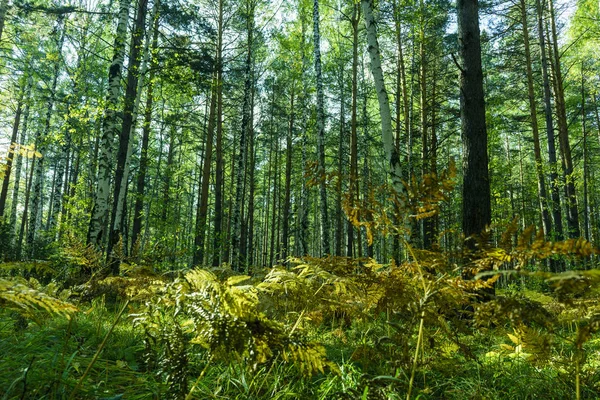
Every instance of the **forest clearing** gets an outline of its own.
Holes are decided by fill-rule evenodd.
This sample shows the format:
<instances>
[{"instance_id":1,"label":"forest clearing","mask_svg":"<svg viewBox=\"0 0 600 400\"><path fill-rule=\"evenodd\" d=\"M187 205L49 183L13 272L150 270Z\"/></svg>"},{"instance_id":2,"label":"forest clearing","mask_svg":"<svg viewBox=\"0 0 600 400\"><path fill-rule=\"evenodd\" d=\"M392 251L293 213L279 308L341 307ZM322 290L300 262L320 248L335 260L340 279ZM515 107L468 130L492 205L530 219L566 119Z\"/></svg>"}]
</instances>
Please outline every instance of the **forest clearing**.
<instances>
[{"instance_id":1,"label":"forest clearing","mask_svg":"<svg viewBox=\"0 0 600 400\"><path fill-rule=\"evenodd\" d=\"M600 160L600 3L595 0L238 0L0 0L0 399L175 399L600 399L600 182L595 167Z\"/></svg>"}]
</instances>

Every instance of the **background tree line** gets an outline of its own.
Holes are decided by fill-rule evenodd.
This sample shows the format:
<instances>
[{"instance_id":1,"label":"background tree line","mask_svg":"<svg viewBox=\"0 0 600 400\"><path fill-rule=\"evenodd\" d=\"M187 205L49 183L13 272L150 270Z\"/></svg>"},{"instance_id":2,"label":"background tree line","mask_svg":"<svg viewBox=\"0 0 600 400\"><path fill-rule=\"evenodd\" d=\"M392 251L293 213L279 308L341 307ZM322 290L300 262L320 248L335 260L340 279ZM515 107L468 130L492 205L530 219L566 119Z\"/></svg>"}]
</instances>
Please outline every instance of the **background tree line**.
<instances>
[{"instance_id":1,"label":"background tree line","mask_svg":"<svg viewBox=\"0 0 600 400\"><path fill-rule=\"evenodd\" d=\"M5 260L47 258L53 247L82 240L108 256L116 273L124 256L140 262L147 258L168 266L232 264L236 268L272 265L291 256L317 255L368 256L384 261L403 256L400 236L377 231L371 243L365 229L352 225L345 212L360 209L360 218L368 223L377 202L393 211L394 206L380 186L388 180L392 152L398 160L392 181L419 182L436 178L456 160L458 189L427 218L409 220L411 242L423 248L441 247L452 251L461 245L458 233L474 233L488 222L502 226L517 218L521 226L539 225L548 238L580 237L595 241L599 233L597 181L595 171L600 143L598 39L600 31L597 1L557 2L550 0L497 1L480 4L481 56L487 144L479 142L479 153L489 155L489 177L474 176L483 171L469 157L469 138L461 132L461 102L462 77L469 68L460 40L461 11L477 2L460 2L456 5L444 0L391 0L383 2L324 1L204 0L177 2L169 0L125 0L104 2L0 1L1 91L0 117L4 150L0 212L3 217L0 253ZM372 74L370 25L375 28L386 96L382 96ZM491 214L475 222L470 212L480 210L487 194L475 183L489 179ZM393 147L381 146L382 108L387 98ZM393 223L401 226L401 215Z\"/></svg>"}]
</instances>

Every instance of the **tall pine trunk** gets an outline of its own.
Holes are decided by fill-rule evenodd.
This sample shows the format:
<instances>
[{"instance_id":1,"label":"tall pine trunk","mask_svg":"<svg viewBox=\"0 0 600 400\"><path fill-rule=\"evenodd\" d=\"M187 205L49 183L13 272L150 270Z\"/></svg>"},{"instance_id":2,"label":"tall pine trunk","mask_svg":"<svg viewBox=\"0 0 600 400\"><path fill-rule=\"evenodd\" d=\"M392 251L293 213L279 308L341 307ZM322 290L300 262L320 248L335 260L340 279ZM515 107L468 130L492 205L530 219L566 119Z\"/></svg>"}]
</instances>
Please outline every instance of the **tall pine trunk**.
<instances>
[{"instance_id":1,"label":"tall pine trunk","mask_svg":"<svg viewBox=\"0 0 600 400\"><path fill-rule=\"evenodd\" d=\"M352 25L353 47L352 66L351 108L350 157L349 206L351 210L357 206L359 195L358 164L358 137L357 130L358 120L357 116L358 98L358 37L360 14L360 7L358 3L354 1L351 21ZM347 253L348 257L357 256L359 252L354 252L355 242L355 231L357 236L356 241L360 247L361 240L360 229L355 229L351 221L348 221L348 228Z\"/></svg>"},{"instance_id":2,"label":"tall pine trunk","mask_svg":"<svg viewBox=\"0 0 600 400\"><path fill-rule=\"evenodd\" d=\"M323 81L321 61L319 21L319 0L314 0L313 5L313 24L314 46L314 57L316 80L316 106L317 146L317 173L320 183L319 187L321 220L321 234L323 254L327 255L331 254L327 200L325 152L325 122Z\"/></svg>"},{"instance_id":3,"label":"tall pine trunk","mask_svg":"<svg viewBox=\"0 0 600 400\"><path fill-rule=\"evenodd\" d=\"M544 34L542 8L539 0L536 1L539 43L541 54L541 61L544 97L544 105L548 152L550 173L552 212L554 228L554 240L561 240L563 236L562 216L561 212L558 180L556 150L552 115L550 85L548 73L548 62L546 54L546 42Z\"/></svg>"},{"instance_id":4,"label":"tall pine trunk","mask_svg":"<svg viewBox=\"0 0 600 400\"><path fill-rule=\"evenodd\" d=\"M483 75L481 61L481 48L477 0L457 0L459 53L461 62L460 85L460 102L461 128L463 140L463 166L464 170L463 185L463 211L462 228L466 237L480 234L491 222L491 211L490 186L488 168L487 135L483 86Z\"/></svg>"},{"instance_id":5,"label":"tall pine trunk","mask_svg":"<svg viewBox=\"0 0 600 400\"><path fill-rule=\"evenodd\" d=\"M520 0L521 20L523 28L523 35L527 81L529 106L534 149L534 160L535 162L538 186L539 204L544 232L546 236L550 235L552 228L550 216L548 209L549 200L547 195L541 150L539 135L539 130L537 116L537 105L534 88L534 84L532 68L532 61L530 52L529 33L525 0Z\"/></svg>"},{"instance_id":6,"label":"tall pine trunk","mask_svg":"<svg viewBox=\"0 0 600 400\"><path fill-rule=\"evenodd\" d=\"M295 112L294 106L295 92L295 81L291 85L290 102L290 111L288 131L286 137L286 157L285 182L283 212L282 243L282 258L285 262L289 254L289 234L290 232L289 223L291 212L291 188L292 166L292 154L293 150L292 146L292 142L294 130Z\"/></svg>"},{"instance_id":7,"label":"tall pine trunk","mask_svg":"<svg viewBox=\"0 0 600 400\"><path fill-rule=\"evenodd\" d=\"M217 86L216 130L215 165L215 198L214 221L213 255L212 264L215 267L220 265L224 260L223 254L226 248L226 237L223 231L223 208L224 170L223 147L223 110L223 62L222 58L223 36L223 0L219 0L219 5L217 27L217 51L215 63L216 64Z\"/></svg>"},{"instance_id":8,"label":"tall pine trunk","mask_svg":"<svg viewBox=\"0 0 600 400\"><path fill-rule=\"evenodd\" d=\"M554 96L559 136L559 147L561 151L562 162L565 185L565 189L567 208L567 221L568 237L575 238L581 236L579 224L579 217L577 205L577 200L575 188L575 180L568 129L563 81L557 40L557 32L555 20L554 4L554 0L548 0L550 17L551 33L551 49L550 64L553 72Z\"/></svg>"}]
</instances>

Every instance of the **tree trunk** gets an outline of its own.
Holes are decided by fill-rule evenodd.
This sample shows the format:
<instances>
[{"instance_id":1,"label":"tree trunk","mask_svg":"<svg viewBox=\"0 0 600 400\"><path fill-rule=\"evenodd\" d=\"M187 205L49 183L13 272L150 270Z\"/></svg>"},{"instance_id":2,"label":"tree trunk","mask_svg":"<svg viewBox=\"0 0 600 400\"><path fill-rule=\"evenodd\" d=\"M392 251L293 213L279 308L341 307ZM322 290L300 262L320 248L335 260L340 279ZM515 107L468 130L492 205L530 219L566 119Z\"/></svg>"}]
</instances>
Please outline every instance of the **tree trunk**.
<instances>
[{"instance_id":1,"label":"tree trunk","mask_svg":"<svg viewBox=\"0 0 600 400\"><path fill-rule=\"evenodd\" d=\"M158 48L159 22L159 10L160 4L159 0L155 0L153 13L152 32L152 42L150 52L150 70L148 78L148 83L144 116L144 120L142 128L142 140L140 153L139 168L136 184L136 191L133 222L131 233L131 242L132 250L137 247L139 256L142 248L138 242L142 224L142 215L144 208L144 201L146 186L146 177L148 165L148 149L151 131L152 113L152 109L154 102L154 80L158 64L156 52Z\"/></svg>"},{"instance_id":2,"label":"tree trunk","mask_svg":"<svg viewBox=\"0 0 600 400\"><path fill-rule=\"evenodd\" d=\"M13 232L17 232L17 207L19 196L21 182L22 164L23 158L21 155L17 155L15 170L15 178L13 188L11 208L10 219L10 225ZM31 101L31 90L33 85L33 81L30 75L28 82L28 87L26 91L25 102L25 109L23 115L23 124L21 132L19 147L25 145L27 136Z\"/></svg>"},{"instance_id":3,"label":"tree trunk","mask_svg":"<svg viewBox=\"0 0 600 400\"><path fill-rule=\"evenodd\" d=\"M7 0L0 0L0 43L2 40L3 33L5 25L6 17L6 16L8 12L9 5L9 1Z\"/></svg>"},{"instance_id":4,"label":"tree trunk","mask_svg":"<svg viewBox=\"0 0 600 400\"><path fill-rule=\"evenodd\" d=\"M286 158L285 181L283 213L282 242L283 242L282 251L282 259L286 262L289 252L289 223L291 212L291 186L292 164L292 154L293 150L292 146L292 142L294 130L294 122L295 114L294 105L295 85L295 81L291 83L290 104L290 109L289 126L286 139Z\"/></svg>"},{"instance_id":5,"label":"tree trunk","mask_svg":"<svg viewBox=\"0 0 600 400\"><path fill-rule=\"evenodd\" d=\"M358 126L357 115L358 87L358 35L360 16L360 5L355 1L353 4L352 23L353 46L352 69L352 87L351 122L350 145L350 171L349 194L349 205L350 209L356 207L359 196L358 165L357 124ZM358 255L353 253L354 243L354 236L355 230L357 235L357 243L361 244L360 229L355 229L351 221L348 222L348 231L347 254L350 257Z\"/></svg>"},{"instance_id":6,"label":"tree trunk","mask_svg":"<svg viewBox=\"0 0 600 400\"><path fill-rule=\"evenodd\" d=\"M404 62L403 40L402 33L402 23L400 13L400 5L398 1L394 1L394 18L396 31L397 59L396 88L396 148L399 153L402 145L401 138L402 130L407 139L410 134L410 125L409 112L410 114L408 91L406 79L406 74ZM396 232L393 233L393 245L392 256L398 265L400 261L400 235ZM396 207L395 209L394 222L397 226L400 222L400 214L405 210L400 210ZM403 124L400 123L401 115Z\"/></svg>"},{"instance_id":7,"label":"tree trunk","mask_svg":"<svg viewBox=\"0 0 600 400\"><path fill-rule=\"evenodd\" d=\"M247 19L246 23L247 33L247 51L245 65L245 73L244 96L242 111L242 123L239 146L236 163L237 172L236 179L236 189L235 202L233 210L233 226L231 242L232 252L232 268L237 271L241 271L245 268L243 254L246 250L240 248L242 231L241 227L243 194L244 184L244 175L246 171L247 147L247 139L253 122L251 118L252 113L250 109L252 96L253 42L254 20L254 0L247 0Z\"/></svg>"},{"instance_id":8,"label":"tree trunk","mask_svg":"<svg viewBox=\"0 0 600 400\"><path fill-rule=\"evenodd\" d=\"M6 165L4 168L4 175L0 195L0 218L4 216L5 212L6 200L7 199L11 173L13 161L15 157L18 157L16 149L17 147L17 138L23 109L25 92L28 90L25 86L30 87L29 86L30 77L25 80L28 82L20 91L18 102L12 129L12 133L9 146L9 150L6 159Z\"/></svg>"},{"instance_id":9,"label":"tree trunk","mask_svg":"<svg viewBox=\"0 0 600 400\"><path fill-rule=\"evenodd\" d=\"M305 81L305 74L308 68L308 60L305 53L306 29L306 20L301 8L299 11L301 22L301 65L302 70L300 75L300 79L302 84L302 95L300 101L300 106L302 114L301 131L302 131L301 142L301 165L303 176L306 175L308 138L307 129L307 121L306 102L308 95L307 85ZM308 217L309 199L309 190L306 179L301 179L300 199L297 216L297 232L296 236L297 250L297 255L301 257L308 254L308 237L309 221Z\"/></svg>"},{"instance_id":10,"label":"tree trunk","mask_svg":"<svg viewBox=\"0 0 600 400\"><path fill-rule=\"evenodd\" d=\"M247 216L248 223L247 246L247 264L250 268L255 265L254 250L254 235L255 213L255 188L256 184L255 179L256 157L255 141L254 126L250 127L248 142L249 140L249 174L248 178L249 184L248 213L248 218ZM252 90L251 109L251 120L254 120L254 101L255 89ZM254 86L254 79L252 79L253 83Z\"/></svg>"},{"instance_id":11,"label":"tree trunk","mask_svg":"<svg viewBox=\"0 0 600 400\"><path fill-rule=\"evenodd\" d=\"M531 126L533 138L534 152L534 159L536 166L540 212L542 216L542 222L545 235L548 237L552 229L550 215L548 208L549 201L546 189L541 152L537 114L537 104L535 96L532 68L532 61L530 52L529 35L527 19L526 4L525 0L520 0L521 18L523 29L523 34L527 79L528 95L530 112Z\"/></svg>"},{"instance_id":12,"label":"tree trunk","mask_svg":"<svg viewBox=\"0 0 600 400\"><path fill-rule=\"evenodd\" d=\"M114 140L119 134L118 119L116 111L121 91L121 85L122 71L125 54L125 46L130 0L120 0L119 19L115 36L113 57L108 76L108 91L101 139L99 144L98 179L88 234L88 243L101 250L108 236L106 232L108 224L110 208L109 206L110 182L113 160Z\"/></svg>"},{"instance_id":13,"label":"tree trunk","mask_svg":"<svg viewBox=\"0 0 600 400\"><path fill-rule=\"evenodd\" d=\"M575 180L568 130L568 125L566 111L564 90L557 39L557 33L554 12L553 0L548 0L552 37L551 43L552 47L551 56L551 67L553 71L553 79L555 91L555 105L556 109L559 134L559 142L560 146L565 184L567 207L567 219L568 237L575 238L581 236L575 186Z\"/></svg>"},{"instance_id":14,"label":"tree trunk","mask_svg":"<svg viewBox=\"0 0 600 400\"><path fill-rule=\"evenodd\" d=\"M138 81L142 75L139 70L142 59L142 41L144 36L147 7L147 0L139 0L138 4L136 21L132 34L129 56L130 62L128 68L127 82L123 113L123 120L119 140L119 146L117 156L117 163L115 175L114 192L112 210L111 228L109 232L109 239L107 251L107 256L112 258L112 251L122 233L122 223L126 201L125 196L127 189L130 158L132 148L130 139L134 123L135 105L139 102ZM119 274L119 263L115 257L111 265L112 274Z\"/></svg>"},{"instance_id":15,"label":"tree trunk","mask_svg":"<svg viewBox=\"0 0 600 400\"><path fill-rule=\"evenodd\" d=\"M217 92L218 82L216 70L213 75L208 124L206 134L206 141L202 172L201 186L198 195L196 215L195 232L194 246L193 265L196 266L202 265L204 261L205 242L207 213L208 209L209 194L210 174L212 158L213 142L215 119L215 114L217 99Z\"/></svg>"},{"instance_id":16,"label":"tree trunk","mask_svg":"<svg viewBox=\"0 0 600 400\"><path fill-rule=\"evenodd\" d=\"M588 190L589 167L587 138L586 121L586 107L585 88L584 65L582 61L581 70L581 90L582 112L582 126L583 148L583 175L584 219L584 238L588 241L590 241L590 217Z\"/></svg>"},{"instance_id":17,"label":"tree trunk","mask_svg":"<svg viewBox=\"0 0 600 400\"><path fill-rule=\"evenodd\" d=\"M25 232L27 226L28 212L32 187L34 170L35 170L36 159L35 156L32 160L29 172L29 177L26 183L27 187L26 190L24 206L23 211L17 244L16 249L16 260L21 260L22 248Z\"/></svg>"},{"instance_id":18,"label":"tree trunk","mask_svg":"<svg viewBox=\"0 0 600 400\"><path fill-rule=\"evenodd\" d=\"M216 267L220 265L224 260L223 254L226 248L225 243L226 238L223 232L223 209L224 169L223 146L223 77L223 62L222 58L223 36L223 0L219 0L218 7L217 36L217 41L216 58L215 62L217 78L217 98L216 121L215 173L215 199L214 222L213 253L212 265Z\"/></svg>"},{"instance_id":19,"label":"tree trunk","mask_svg":"<svg viewBox=\"0 0 600 400\"><path fill-rule=\"evenodd\" d=\"M316 76L317 102L316 106L317 144L317 162L318 166L317 171L317 175L320 182L319 188L320 198L321 225L321 237L324 256L331 254L329 228L329 222L327 202L325 151L324 145L325 135L324 91L321 63L319 22L319 0L314 0L313 5L313 20L315 71Z\"/></svg>"},{"instance_id":20,"label":"tree trunk","mask_svg":"<svg viewBox=\"0 0 600 400\"><path fill-rule=\"evenodd\" d=\"M558 180L556 152L553 123L552 116L550 88L546 52L546 45L543 26L543 18L540 0L536 0L536 4L538 25L538 31L541 54L541 62L543 83L544 95L544 102L545 118L547 137L551 187L552 213L554 225L554 240L562 240L563 236L562 218L560 204L560 200Z\"/></svg>"},{"instance_id":21,"label":"tree trunk","mask_svg":"<svg viewBox=\"0 0 600 400\"><path fill-rule=\"evenodd\" d=\"M488 170L487 135L485 116L485 106L483 88L483 76L481 62L481 50L477 0L457 0L459 53L461 62L460 87L460 102L461 128L463 140L463 166L464 170L463 185L463 217L462 228L466 237L480 234L491 222L490 184Z\"/></svg>"},{"instance_id":22,"label":"tree trunk","mask_svg":"<svg viewBox=\"0 0 600 400\"><path fill-rule=\"evenodd\" d=\"M31 210L29 227L27 233L27 244L29 247L29 255L33 257L33 245L36 238L37 229L42 216L42 198L43 170L43 163L44 159L42 156L35 165L34 179L31 196ZM38 151L44 155L48 147L47 141L50 130L51 120L56 96L56 92L58 77L60 73L60 61L61 57L59 56L55 62L53 68L53 76L51 85L50 94L46 107L46 112L43 132L36 141L37 145ZM58 54L61 55L65 37L64 20L64 16L60 15L57 20L53 34L57 39L57 48Z\"/></svg>"},{"instance_id":23,"label":"tree trunk","mask_svg":"<svg viewBox=\"0 0 600 400\"><path fill-rule=\"evenodd\" d=\"M278 226L279 224L277 212L279 207L279 167L279 140L274 140L275 143L274 148L274 157L273 190L271 224L271 230L269 258L269 267L274 266L278 259L278 255L276 252L276 244L279 240L278 233ZM270 134L276 137L276 134L273 130ZM271 158L269 162L273 162Z\"/></svg>"},{"instance_id":24,"label":"tree trunk","mask_svg":"<svg viewBox=\"0 0 600 400\"><path fill-rule=\"evenodd\" d=\"M400 195L404 192L401 179L401 169L399 156L395 146L394 141L389 102L384 80L383 72L381 66L381 59L375 23L372 8L371 0L361 0L362 9L364 14L367 36L368 48L371 64L371 70L374 80L378 100L381 119L382 131L382 141L387 163L388 170L391 176L392 186L396 193Z\"/></svg>"},{"instance_id":25,"label":"tree trunk","mask_svg":"<svg viewBox=\"0 0 600 400\"><path fill-rule=\"evenodd\" d=\"M336 198L335 209L335 249L334 254L337 256L342 256L343 219L342 204L342 178L344 174L343 162L345 138L345 120L344 73L343 63L340 67L339 83L340 91L340 120L337 164Z\"/></svg>"}]
</instances>

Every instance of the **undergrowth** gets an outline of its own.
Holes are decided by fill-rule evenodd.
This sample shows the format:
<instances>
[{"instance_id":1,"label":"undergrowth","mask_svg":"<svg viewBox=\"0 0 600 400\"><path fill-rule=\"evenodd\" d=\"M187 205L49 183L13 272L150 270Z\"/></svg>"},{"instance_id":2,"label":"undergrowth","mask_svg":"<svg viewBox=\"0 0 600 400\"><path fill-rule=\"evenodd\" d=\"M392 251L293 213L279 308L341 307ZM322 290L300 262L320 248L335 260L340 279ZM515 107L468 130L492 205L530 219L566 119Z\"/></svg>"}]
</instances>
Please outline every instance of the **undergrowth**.
<instances>
[{"instance_id":1,"label":"undergrowth","mask_svg":"<svg viewBox=\"0 0 600 400\"><path fill-rule=\"evenodd\" d=\"M290 259L287 267L279 266L242 276L226 267L184 270L168 276L156 273L151 266L124 265L122 277L103 277L102 265L89 249L72 248L49 262L2 264L0 280L0 391L2 399L284 399L441 399L597 398L600 394L600 306L598 302L600 270L594 269L553 273L531 267L560 257L574 265L584 259L589 267L597 249L583 240L549 243L532 230L525 230L514 241L515 231L507 232L497 247L491 247L482 240L476 257L459 256L467 262L460 266L453 261L458 256L409 248L411 259L401 264L381 265L369 259L358 260L338 257ZM72 265L79 265L88 280L82 285ZM480 295L496 285L496 295L483 301ZM59 259L68 260L68 268L60 267Z\"/></svg>"}]
</instances>

